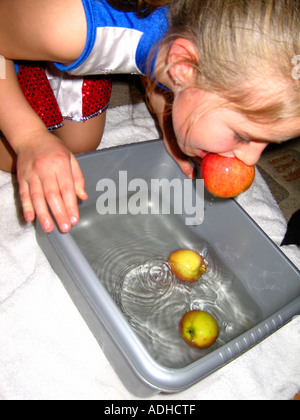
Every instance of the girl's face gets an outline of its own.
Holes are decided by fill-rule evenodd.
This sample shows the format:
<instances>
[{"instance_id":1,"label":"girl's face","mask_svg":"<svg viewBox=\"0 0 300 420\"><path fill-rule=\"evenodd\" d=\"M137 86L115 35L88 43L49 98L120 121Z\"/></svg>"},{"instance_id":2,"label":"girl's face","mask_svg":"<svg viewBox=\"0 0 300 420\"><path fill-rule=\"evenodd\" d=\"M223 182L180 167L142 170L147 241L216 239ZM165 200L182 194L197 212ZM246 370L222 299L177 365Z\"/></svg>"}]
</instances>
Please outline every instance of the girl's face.
<instances>
[{"instance_id":1,"label":"girl's face","mask_svg":"<svg viewBox=\"0 0 300 420\"><path fill-rule=\"evenodd\" d=\"M222 107L219 96L193 87L176 92L173 107L173 125L180 149L187 155L191 157L198 157L202 158L209 152L218 154L229 157L236 157L248 165L253 165L257 163L263 151L270 142L279 143L296 137L300 135L300 117L287 120L275 123L266 123L262 124L251 121L241 114L233 110Z\"/></svg>"}]
</instances>

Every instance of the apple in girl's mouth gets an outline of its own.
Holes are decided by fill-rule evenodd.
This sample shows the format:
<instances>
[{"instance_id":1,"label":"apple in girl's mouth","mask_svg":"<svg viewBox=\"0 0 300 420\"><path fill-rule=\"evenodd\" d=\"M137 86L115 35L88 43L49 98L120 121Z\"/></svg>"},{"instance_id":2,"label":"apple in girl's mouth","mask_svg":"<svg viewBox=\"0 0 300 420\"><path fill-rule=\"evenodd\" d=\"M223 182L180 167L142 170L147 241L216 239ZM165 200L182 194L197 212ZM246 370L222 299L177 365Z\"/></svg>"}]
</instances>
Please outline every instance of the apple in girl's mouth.
<instances>
[{"instance_id":1,"label":"apple in girl's mouth","mask_svg":"<svg viewBox=\"0 0 300 420\"><path fill-rule=\"evenodd\" d=\"M206 189L215 196L223 198L230 198L235 197L249 189L253 182L255 177L255 166L248 166L240 160L234 157L226 157L215 154L209 154L203 158L201 166L201 173Z\"/></svg>"},{"instance_id":2,"label":"apple in girl's mouth","mask_svg":"<svg viewBox=\"0 0 300 420\"><path fill-rule=\"evenodd\" d=\"M182 249L176 251L171 254L168 261L172 272L180 279L184 281L190 282L194 282L200 279L206 271L206 265L202 257L196 252L192 250L186 249Z\"/></svg>"},{"instance_id":3,"label":"apple in girl's mouth","mask_svg":"<svg viewBox=\"0 0 300 420\"><path fill-rule=\"evenodd\" d=\"M219 334L219 327L217 322L213 316L206 312L198 310L194 310L185 314L182 318L180 325L180 332L183 339L189 344L194 347L205 349L211 346L215 343L218 338Z\"/></svg>"}]
</instances>

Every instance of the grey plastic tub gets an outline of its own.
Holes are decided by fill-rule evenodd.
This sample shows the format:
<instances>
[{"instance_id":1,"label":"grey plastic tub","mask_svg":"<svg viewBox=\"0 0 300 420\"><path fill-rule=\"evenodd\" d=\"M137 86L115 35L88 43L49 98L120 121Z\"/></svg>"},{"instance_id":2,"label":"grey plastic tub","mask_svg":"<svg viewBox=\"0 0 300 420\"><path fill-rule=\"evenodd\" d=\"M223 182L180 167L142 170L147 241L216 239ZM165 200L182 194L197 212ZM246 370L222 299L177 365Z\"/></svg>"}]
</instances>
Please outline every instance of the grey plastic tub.
<instances>
[{"instance_id":1,"label":"grey plastic tub","mask_svg":"<svg viewBox=\"0 0 300 420\"><path fill-rule=\"evenodd\" d=\"M207 194L205 198L204 222L190 227L186 222L187 214L160 215L158 210L144 215L99 215L99 196L103 206L109 202L108 187L103 189L103 180L108 179L118 187L121 172L123 181L142 179L151 187L151 179L184 180L183 174L166 152L161 141L153 141L105 150L77 157L85 177L89 201L80 204L81 222L68 234L61 234L57 229L51 234L46 235L38 224L37 239L42 249L84 318L116 372L130 392L139 397L148 397L161 392L172 393L183 391L254 346L300 313L300 273L294 266L234 200L218 200ZM160 307L161 287L156 269L167 270L166 260L171 251L189 246L203 253L208 263L208 273L195 285L183 284L172 277L173 289L168 286L164 302ZM206 351L193 349L181 339L178 326L181 315L188 310L198 308L212 313L219 323L221 334L216 344ZM143 270L153 263L155 288L143 296L139 296L145 274ZM173 324L172 328L159 327L164 322ZM175 188L175 202L180 202L184 197L177 197ZM135 205L140 204L135 196ZM149 201L149 208L154 204Z\"/></svg>"}]
</instances>

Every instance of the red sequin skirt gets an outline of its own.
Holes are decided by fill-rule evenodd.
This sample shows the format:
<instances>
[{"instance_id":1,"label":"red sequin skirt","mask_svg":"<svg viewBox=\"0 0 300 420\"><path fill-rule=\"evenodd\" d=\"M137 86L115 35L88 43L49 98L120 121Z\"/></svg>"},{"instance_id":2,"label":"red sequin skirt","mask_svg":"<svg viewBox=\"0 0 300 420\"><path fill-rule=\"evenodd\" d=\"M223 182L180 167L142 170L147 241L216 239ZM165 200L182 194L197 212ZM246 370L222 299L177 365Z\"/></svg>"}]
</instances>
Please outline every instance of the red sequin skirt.
<instances>
[{"instance_id":1,"label":"red sequin skirt","mask_svg":"<svg viewBox=\"0 0 300 420\"><path fill-rule=\"evenodd\" d=\"M90 76L81 78L70 76L53 68L45 68L38 65L20 65L18 73L19 82L22 90L29 103L42 120L49 130L61 127L64 120L83 122L104 112L108 108L111 94L112 83L110 79L102 76Z\"/></svg>"}]
</instances>

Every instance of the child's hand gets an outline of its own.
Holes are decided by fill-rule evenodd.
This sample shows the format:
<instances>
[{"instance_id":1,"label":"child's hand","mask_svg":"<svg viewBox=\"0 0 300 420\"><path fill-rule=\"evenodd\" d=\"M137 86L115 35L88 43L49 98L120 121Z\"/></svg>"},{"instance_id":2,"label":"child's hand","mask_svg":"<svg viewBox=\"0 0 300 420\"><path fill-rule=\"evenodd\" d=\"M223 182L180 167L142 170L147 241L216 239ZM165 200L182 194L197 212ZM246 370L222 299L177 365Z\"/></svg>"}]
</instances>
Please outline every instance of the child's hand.
<instances>
[{"instance_id":1,"label":"child's hand","mask_svg":"<svg viewBox=\"0 0 300 420\"><path fill-rule=\"evenodd\" d=\"M33 140L25 142L20 146L17 152L17 170L20 194L25 220L30 223L37 216L45 232L50 233L54 228L54 224L49 211L50 208L60 230L64 233L69 232L72 226L78 223L79 219L79 214L77 202L77 197L84 201L88 198L85 189L85 182L81 170L77 161L73 154L61 143L59 139L52 134L43 131L35 134Z\"/></svg>"}]
</instances>

